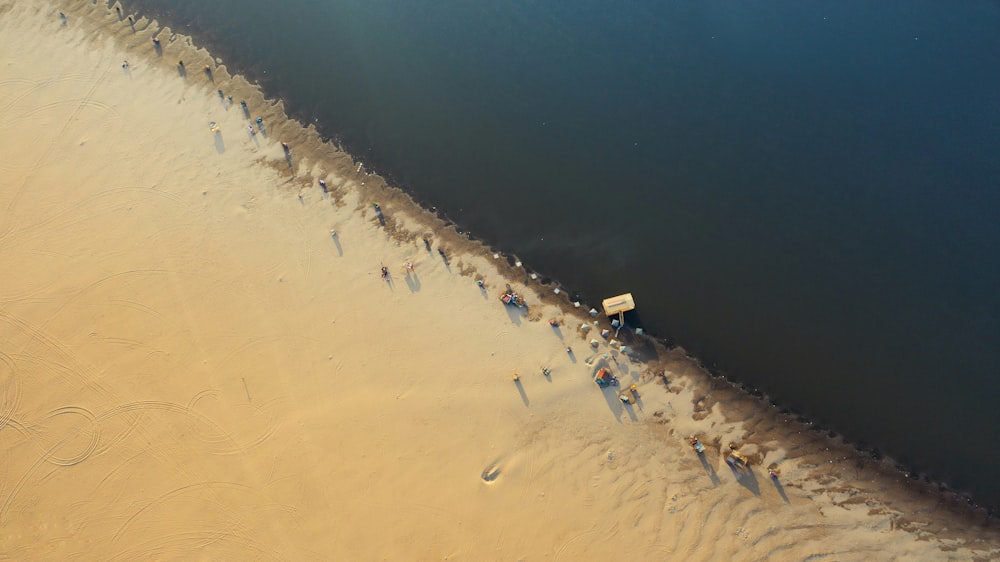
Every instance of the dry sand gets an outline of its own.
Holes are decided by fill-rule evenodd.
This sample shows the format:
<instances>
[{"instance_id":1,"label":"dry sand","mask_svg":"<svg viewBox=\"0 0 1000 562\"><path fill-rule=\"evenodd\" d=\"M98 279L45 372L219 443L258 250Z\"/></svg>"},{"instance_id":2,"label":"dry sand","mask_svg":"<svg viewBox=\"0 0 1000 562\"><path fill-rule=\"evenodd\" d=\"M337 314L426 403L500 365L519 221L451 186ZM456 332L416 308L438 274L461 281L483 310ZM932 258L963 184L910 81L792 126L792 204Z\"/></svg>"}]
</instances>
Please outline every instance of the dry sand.
<instances>
[{"instance_id":1,"label":"dry sand","mask_svg":"<svg viewBox=\"0 0 1000 562\"><path fill-rule=\"evenodd\" d=\"M135 25L101 4L0 0L0 385L0 560L985 560L998 556L995 527L976 512L963 513L946 496L901 482L903 477L706 376L682 354L643 344L648 363L613 352L611 367L625 384L638 384L640 400L629 407L591 381L608 344L593 352L577 328L582 321L538 300L552 291L535 283L527 292L531 314L502 306L496 298L505 281L525 279L484 251L463 253L460 237L439 228L425 250L428 216L303 127L282 118L281 108L212 62L214 84L202 71L209 55L140 17ZM739 480L722 460L727 442L742 442L757 468ZM252 137L238 103L244 97L269 131ZM700 433L710 449L701 459L684 442L687 434ZM389 221L383 228L372 211L371 202L382 201ZM224 105L215 88L238 94L235 108ZM779 464L782 484L774 485L763 466ZM334 194L325 199L315 183L323 176ZM567 322L559 331L544 321L552 316ZM278 139L291 141L289 166ZM392 272L388 283L378 277L382 263ZM436 252L444 244L449 264Z\"/></svg>"}]
</instances>

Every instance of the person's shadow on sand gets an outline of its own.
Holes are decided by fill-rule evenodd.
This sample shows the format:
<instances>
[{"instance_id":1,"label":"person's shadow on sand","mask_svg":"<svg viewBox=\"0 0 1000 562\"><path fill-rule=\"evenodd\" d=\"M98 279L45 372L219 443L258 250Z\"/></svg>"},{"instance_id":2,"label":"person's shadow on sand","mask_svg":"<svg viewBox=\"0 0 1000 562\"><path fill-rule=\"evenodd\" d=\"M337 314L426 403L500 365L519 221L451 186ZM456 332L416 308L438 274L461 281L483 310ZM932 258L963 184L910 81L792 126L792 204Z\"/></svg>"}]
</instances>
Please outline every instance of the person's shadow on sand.
<instances>
[{"instance_id":1,"label":"person's shadow on sand","mask_svg":"<svg viewBox=\"0 0 1000 562\"><path fill-rule=\"evenodd\" d=\"M530 401L523 387L523 385L520 379L514 381L517 389L523 402L525 407L529 407Z\"/></svg>"},{"instance_id":2,"label":"person's shadow on sand","mask_svg":"<svg viewBox=\"0 0 1000 562\"><path fill-rule=\"evenodd\" d=\"M776 478L771 478L774 485L779 494L782 498L785 503L791 503L780 481Z\"/></svg>"},{"instance_id":3,"label":"person's shadow on sand","mask_svg":"<svg viewBox=\"0 0 1000 562\"><path fill-rule=\"evenodd\" d=\"M420 291L421 287L421 283L418 277L415 272L407 272L405 279L407 285L411 292L415 293Z\"/></svg>"},{"instance_id":4,"label":"person's shadow on sand","mask_svg":"<svg viewBox=\"0 0 1000 562\"><path fill-rule=\"evenodd\" d=\"M187 74L185 66L182 64L178 64L178 65L177 69L180 77L185 78Z\"/></svg>"},{"instance_id":5,"label":"person's shadow on sand","mask_svg":"<svg viewBox=\"0 0 1000 562\"><path fill-rule=\"evenodd\" d=\"M571 363L575 364L579 361L578 360L572 348L568 347L567 350L567 354L571 362Z\"/></svg>"},{"instance_id":6,"label":"person's shadow on sand","mask_svg":"<svg viewBox=\"0 0 1000 562\"><path fill-rule=\"evenodd\" d=\"M215 144L217 152L221 154L225 152L225 147L224 142L221 131L215 131Z\"/></svg>"},{"instance_id":7,"label":"person's shadow on sand","mask_svg":"<svg viewBox=\"0 0 1000 562\"><path fill-rule=\"evenodd\" d=\"M344 252L340 242L338 234L335 232L331 232L331 237L337 249L339 256L343 256Z\"/></svg>"}]
</instances>

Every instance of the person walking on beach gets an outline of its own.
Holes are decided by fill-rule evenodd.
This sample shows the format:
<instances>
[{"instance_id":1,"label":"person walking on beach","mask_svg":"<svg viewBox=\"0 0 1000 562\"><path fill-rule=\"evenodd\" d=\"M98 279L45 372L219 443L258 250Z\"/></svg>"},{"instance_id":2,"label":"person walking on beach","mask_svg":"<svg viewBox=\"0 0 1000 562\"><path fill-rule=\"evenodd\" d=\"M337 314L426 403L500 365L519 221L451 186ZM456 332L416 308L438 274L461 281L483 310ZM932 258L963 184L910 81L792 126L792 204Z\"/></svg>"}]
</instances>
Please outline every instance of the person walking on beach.
<instances>
[{"instance_id":1,"label":"person walking on beach","mask_svg":"<svg viewBox=\"0 0 1000 562\"><path fill-rule=\"evenodd\" d=\"M122 66L123 70L128 70L129 68L129 64L127 60L124 60Z\"/></svg>"},{"instance_id":2,"label":"person walking on beach","mask_svg":"<svg viewBox=\"0 0 1000 562\"><path fill-rule=\"evenodd\" d=\"M327 194L328 192L327 184L326 184L325 180L321 179L318 182L324 194Z\"/></svg>"}]
</instances>

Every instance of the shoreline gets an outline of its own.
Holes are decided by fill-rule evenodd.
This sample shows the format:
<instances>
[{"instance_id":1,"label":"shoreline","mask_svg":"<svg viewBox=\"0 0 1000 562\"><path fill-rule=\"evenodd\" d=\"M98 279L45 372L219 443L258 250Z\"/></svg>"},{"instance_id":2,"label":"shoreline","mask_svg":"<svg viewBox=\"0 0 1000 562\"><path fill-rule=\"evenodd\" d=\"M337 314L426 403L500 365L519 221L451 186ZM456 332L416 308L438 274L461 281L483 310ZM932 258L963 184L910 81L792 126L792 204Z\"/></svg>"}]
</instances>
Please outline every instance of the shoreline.
<instances>
[{"instance_id":1,"label":"shoreline","mask_svg":"<svg viewBox=\"0 0 1000 562\"><path fill-rule=\"evenodd\" d=\"M588 320L584 312L592 307L599 308L600 300L590 303L580 300L579 310L574 309L570 295L580 295L577 291L525 264L517 268L513 263L522 261L516 254L496 247L477 237L436 207L427 207L396 183L349 152L338 139L334 130L329 138L313 124L303 125L300 118L285 115L285 100L267 97L263 87L256 81L252 83L240 74L232 74L220 58L212 57L206 47L196 47L192 37L179 34L186 46L196 48L198 53L222 70L226 81L238 81L240 88L250 88L261 102L273 106L275 114L303 127L302 144L308 146L307 158L320 162L348 158L352 166L361 165L354 174L363 169L368 182L365 187L378 189L378 198L397 204L409 214L417 215L418 227L424 229L424 238L449 234L453 245L463 253L500 256L494 264L510 279L518 278L518 283L534 288L539 301L560 307L564 314L578 314L581 322ZM737 395L757 398L763 410L777 410L781 416L788 416L802 424L803 430L825 432L835 445L845 444L854 450L861 462L880 461L888 474L893 474L906 482L918 481L940 491L960 510L969 505L974 510L981 510L986 519L993 520L997 507L978 499L971 492L955 488L885 454L875 445L849 440L827 424L820 424L787 405L773 402L769 396L738 380L731 380L725 370L708 365L698 356L689 354L683 345L649 333L643 338L671 352L678 351L688 360L697 364L707 377L732 387ZM137 30L140 20L147 25L159 25L156 20L141 17L137 22ZM550 290L560 288L560 298L553 297ZM108 2L109 11L122 4L118 2ZM123 11L121 21L125 21L129 13ZM538 279L531 279L530 274L537 274ZM405 232L403 239L414 234Z\"/></svg>"},{"instance_id":2,"label":"shoreline","mask_svg":"<svg viewBox=\"0 0 1000 562\"><path fill-rule=\"evenodd\" d=\"M963 480L962 475L956 476L952 473L953 479L948 478L948 465L927 466L926 462L921 463L916 461L910 464L906 464L893 460L892 462L903 474L916 473L919 478L926 478L926 474L930 473L933 483L943 485L951 492L964 497L972 495L977 506L994 514L998 504L998 497L991 497L989 490L983 491L982 480L978 481L980 493L978 495L968 487L955 486L955 483ZM711 361L716 358L706 355L701 356L696 352L690 354L693 359L701 364L705 370L714 377L721 377L726 380L730 380L730 375L734 378L733 383L737 386L752 394L756 392L765 404L771 403L773 397L759 395L760 391L750 385L739 381L740 375L735 369L726 370L720 368ZM460 238L468 238L470 234L464 230L466 226L455 221L444 213L431 206L431 215L427 217L428 225L436 222L437 226L427 226L438 230L441 225L457 230ZM851 439L863 456L871 454L878 456L882 455L879 448L867 443L869 436L855 428L848 428L844 424L839 428L852 433ZM407 192L407 186L403 183L396 182L391 175L385 175L383 170L375 168L374 173L387 184L407 194L407 199L418 207L425 209L432 204L428 201L422 201ZM509 254L487 240L473 237L472 242L481 241L481 247L473 251L481 253L498 253L507 259L516 258L514 253L516 249L508 248ZM334 130L323 130L322 124L316 122L318 140L332 139L328 141L336 146L338 151L350 155L350 151L343 148ZM694 348L685 348L684 344L691 343L695 347L699 347L694 342L682 338L668 337L653 333L656 338L668 348L679 346L687 351ZM271 88L261 88L265 90L281 91L280 87L266 78L267 70L262 78L259 71L264 67L255 67L251 64L249 70L257 70L257 78L254 82L254 87L260 87L260 83L269 84ZM803 412L811 410L801 403L792 403L786 401L776 405L782 409L791 409L796 416L803 417ZM831 416L827 415L817 414L814 419L822 421L804 420L810 424L820 423L826 428L837 428L838 423L829 421ZM919 459L919 455L914 455L912 449L899 448L897 443L897 448L894 452L903 457ZM297 119L304 123L310 123L309 127L314 127L307 111L300 111ZM596 301L585 306L596 306L600 301L601 295L590 294L586 296ZM557 280L553 280L551 287L545 286L541 288L542 292L557 286L566 287ZM525 264L524 274L532 272L531 264ZM368 173L374 171L365 161L365 169ZM566 293L576 293L575 289L571 289ZM772 387L775 393L779 392L777 387ZM883 440L883 443L893 442L890 440ZM967 474L964 480L969 481ZM352 156L356 163L359 161ZM282 105L287 100L282 100ZM748 371L742 374L747 375Z\"/></svg>"},{"instance_id":3,"label":"shoreline","mask_svg":"<svg viewBox=\"0 0 1000 562\"><path fill-rule=\"evenodd\" d=\"M942 506L961 522L982 524L987 534L995 526L982 511L963 509L960 496L947 492L929 492L939 485L932 482L914 485L886 461L868 463L862 451L800 423L793 413L781 413L766 405L766 399L754 397L707 373L699 363L679 349L668 350L646 337L641 347L649 356L637 364L644 396L661 392L659 381L665 380L672 419L663 414L630 425L648 425L653 433L675 441L674 449L689 453L681 441L686 433L711 429L718 437L709 441L719 448L730 439L759 442L756 455L786 467L782 474L787 489L813 503L850 510L857 504L878 521L874 526L900 529L922 538L957 541L963 534L935 511ZM279 189L286 200L308 195L312 204L317 193L316 179L326 178L334 193L330 206L338 213L347 212L350 217L339 222L362 222L361 228L381 228L369 205L377 200L386 213L385 235L397 245L419 245L427 237L452 260L461 278L485 275L489 289L485 304L495 307L494 294L505 278L530 291L528 324L552 316L557 306L569 338L578 339L577 331L568 329L588 320L563 299L549 293L556 286L530 282L527 269L509 266L481 242L464 237L429 211L418 207L407 194L386 184L377 174L359 174L355 159L323 140L313 125L304 127L284 117L282 102L267 100L257 88L229 71L188 38L172 35L160 41L165 52L159 61L150 42L155 23L138 17L134 36L124 16L115 22L114 7L76 6L65 11L73 19L81 16L97 24L98 32L114 38L129 57L138 57L169 71L172 59L182 55L188 68L187 84L198 82L208 99L214 95L206 76L196 70L209 63L217 86L246 99L250 107L263 109L259 112L268 128L268 141L257 161L268 165L283 182ZM291 163L286 167L274 139L281 139L291 145ZM823 473L818 468L825 460L836 467ZM53 30L58 25L57 10L52 11ZM879 490L884 483L894 487L892 493ZM968 537L975 547L989 545ZM160 36L170 29L155 28ZM88 33L88 40L94 41L96 36ZM702 428L703 419L712 423Z\"/></svg>"}]
</instances>

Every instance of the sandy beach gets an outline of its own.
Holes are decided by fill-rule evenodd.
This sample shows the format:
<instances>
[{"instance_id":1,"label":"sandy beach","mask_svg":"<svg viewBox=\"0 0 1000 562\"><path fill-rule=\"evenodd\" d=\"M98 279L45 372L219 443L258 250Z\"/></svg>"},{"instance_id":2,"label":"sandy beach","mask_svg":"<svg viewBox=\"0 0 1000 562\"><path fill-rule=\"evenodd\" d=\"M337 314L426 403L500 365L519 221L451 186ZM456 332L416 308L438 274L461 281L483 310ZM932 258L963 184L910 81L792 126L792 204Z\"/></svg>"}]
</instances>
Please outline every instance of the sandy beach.
<instances>
[{"instance_id":1,"label":"sandy beach","mask_svg":"<svg viewBox=\"0 0 1000 562\"><path fill-rule=\"evenodd\" d=\"M575 315L562 297L446 228L315 133L284 117L283 109L184 38L141 17L99 4L0 0L0 263L4 272L0 295L0 560L990 560L1000 556L995 522L935 488L907 478L708 376L682 354L637 338L635 354L622 353L596 334L607 322L584 334L585 314ZM528 309L506 307L497 299L507 282L527 296ZM739 474L724 462L732 441L749 457L751 469ZM592 378L600 367L611 368L623 386L599 389ZM697 456L685 438L698 434L708 450ZM634 383L634 403L623 404L617 393Z\"/></svg>"}]
</instances>

